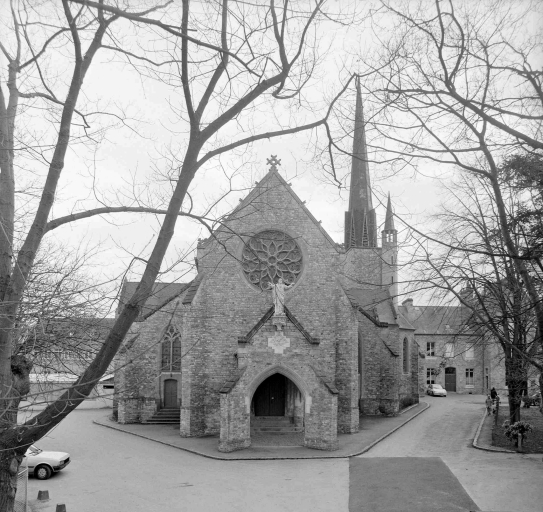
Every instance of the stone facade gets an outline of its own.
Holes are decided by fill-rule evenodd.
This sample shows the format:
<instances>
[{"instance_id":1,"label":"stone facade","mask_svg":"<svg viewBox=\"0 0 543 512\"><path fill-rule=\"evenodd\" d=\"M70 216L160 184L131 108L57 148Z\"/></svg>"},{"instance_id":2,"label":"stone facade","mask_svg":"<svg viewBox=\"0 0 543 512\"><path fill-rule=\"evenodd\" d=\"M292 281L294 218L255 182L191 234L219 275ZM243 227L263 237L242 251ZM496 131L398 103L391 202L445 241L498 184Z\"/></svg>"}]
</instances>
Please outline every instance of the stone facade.
<instances>
[{"instance_id":1,"label":"stone facade","mask_svg":"<svg viewBox=\"0 0 543 512\"><path fill-rule=\"evenodd\" d=\"M338 445L337 434L358 432L360 411L369 414L396 414L401 406L418 400L419 351L413 335L413 328L399 313L390 294L390 283L383 283L383 268L388 278L396 274L389 257L398 250L387 246L385 259L380 248L352 248L347 251L330 238L276 170L272 169L210 238L199 243L197 254L198 276L193 282L168 291L162 283L153 302L166 304L145 321L137 322L117 360L116 386L119 393L118 422L145 422L170 399L166 395L165 381L177 381L181 436L219 435L218 450L229 451L250 447L252 423L255 417L255 395L276 373L285 376L284 405L279 414L304 429L304 444L310 449L335 450ZM250 282L240 261L248 240L270 230L275 230L295 240L302 254L302 267L294 283L287 289L285 314L281 316L274 312L271 292ZM181 372L164 371L164 335L169 326L174 326L181 338ZM404 366L402 348L404 338L409 342L407 372ZM127 296L134 287L128 282L122 295Z\"/></svg>"},{"instance_id":2,"label":"stone facade","mask_svg":"<svg viewBox=\"0 0 543 512\"><path fill-rule=\"evenodd\" d=\"M477 394L488 393L493 387L506 395L505 373L501 349L497 343L484 344L479 338L470 333L467 310L459 306L415 306L412 299L406 299L398 309L402 314L415 328L415 335L421 351L425 356L421 369L422 393L428 384L433 383L440 384L449 391L464 394Z\"/></svg>"},{"instance_id":3,"label":"stone facade","mask_svg":"<svg viewBox=\"0 0 543 512\"><path fill-rule=\"evenodd\" d=\"M146 422L159 409L179 410L181 436L219 435L218 449L227 452L251 446L251 432L260 426L303 429L305 447L330 451L338 448L338 433L353 433L359 430L360 413L396 415L400 409L418 401L421 354L413 333L415 329L396 306L397 284L397 238L390 199L379 248L378 244L376 213L373 207L361 101L359 89L356 106L349 210L345 216L345 244L335 243L279 174L275 156L268 160L272 168L207 241L199 241L196 258L197 276L190 284L158 284L144 308L147 319L136 324L117 360L118 421L123 422ZM136 284L126 282L121 295L121 304L133 293Z\"/></svg>"}]
</instances>

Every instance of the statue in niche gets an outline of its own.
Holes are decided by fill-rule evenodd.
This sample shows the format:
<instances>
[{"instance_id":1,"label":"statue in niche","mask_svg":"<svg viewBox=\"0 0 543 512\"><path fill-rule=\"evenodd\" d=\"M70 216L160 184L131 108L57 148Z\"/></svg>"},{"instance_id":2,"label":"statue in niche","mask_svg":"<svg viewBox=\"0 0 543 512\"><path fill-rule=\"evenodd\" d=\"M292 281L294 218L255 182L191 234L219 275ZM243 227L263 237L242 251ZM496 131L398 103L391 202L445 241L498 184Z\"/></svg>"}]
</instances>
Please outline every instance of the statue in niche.
<instances>
[{"instance_id":1,"label":"statue in niche","mask_svg":"<svg viewBox=\"0 0 543 512\"><path fill-rule=\"evenodd\" d=\"M274 316L284 316L285 314L284 306L285 302L285 291L294 285L285 285L282 279L280 277L277 283L268 282L265 289L272 291L272 296L274 304Z\"/></svg>"}]
</instances>

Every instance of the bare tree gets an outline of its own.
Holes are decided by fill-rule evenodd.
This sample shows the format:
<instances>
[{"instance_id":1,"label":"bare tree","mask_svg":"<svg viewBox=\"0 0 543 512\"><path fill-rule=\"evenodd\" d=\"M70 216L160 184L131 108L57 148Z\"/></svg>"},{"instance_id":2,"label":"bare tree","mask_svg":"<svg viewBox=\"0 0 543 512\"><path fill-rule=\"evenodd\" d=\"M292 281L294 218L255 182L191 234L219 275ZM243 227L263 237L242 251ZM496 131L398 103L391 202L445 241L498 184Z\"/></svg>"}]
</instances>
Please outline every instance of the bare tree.
<instances>
[{"instance_id":1,"label":"bare tree","mask_svg":"<svg viewBox=\"0 0 543 512\"><path fill-rule=\"evenodd\" d=\"M326 124L331 106L302 125L291 118L287 127L280 125L259 132L252 114L269 104L284 101L300 106L305 103L302 92L319 62L316 48L318 23L334 15L324 11L324 1L251 3L228 0L190 4L188 0L154 5L144 11L107 4L104 0L63 0L61 8L48 3L11 2L11 40L2 42L0 49L8 63L0 93L0 300L0 511L12 511L17 470L26 448L65 418L90 392L109 365L152 290L173 235L179 215L191 214L189 205L182 209L194 177L209 161L225 153L258 141L311 129ZM19 401L27 391L31 362L23 357L13 357L13 340L17 316L25 295L26 284L45 236L60 226L96 215L126 212L152 212L162 216L160 230L148 254L143 255L144 269L135 293L121 309L99 352L74 384L59 399L24 424L16 424ZM77 105L84 92L83 82L99 52L117 53L140 72L182 92L182 101L176 111L184 128L177 160L165 171L172 189L164 208L151 205L104 205L52 219L52 210L70 144L94 139L92 116ZM45 172L34 180L34 201L27 206L32 220L28 229L19 233L21 247L15 251L15 219L18 161L23 153L46 161ZM31 114L33 107L47 114L49 140L37 140L18 120ZM65 84L52 69L55 65L62 67L61 75L70 77ZM144 42L151 39L158 41L149 52ZM132 34L131 45L122 40Z\"/></svg>"},{"instance_id":2,"label":"bare tree","mask_svg":"<svg viewBox=\"0 0 543 512\"><path fill-rule=\"evenodd\" d=\"M412 285L433 289L435 297L444 300L457 299L461 304L464 334L469 334L474 346L478 346L488 354L495 353L494 346L499 345L505 369L511 422L520 420L521 398L527 390L528 375L543 372L543 357L538 338L534 308L506 248L496 213L495 199L485 180L464 175L457 183L446 187L448 199L437 215L438 225L430 243L428 238L415 237L416 248L412 267L418 278ZM508 217L512 218L518 202L518 195L515 189L502 184ZM535 265L528 270L540 295L542 288L542 275ZM521 231L513 235L517 247L525 246L527 239Z\"/></svg>"},{"instance_id":3,"label":"bare tree","mask_svg":"<svg viewBox=\"0 0 543 512\"><path fill-rule=\"evenodd\" d=\"M367 103L373 114L369 121L374 134L374 146L399 164L432 173L438 177L464 172L473 177L488 195L486 202L492 207L482 215L476 210L462 209L470 226L489 221L496 241L484 249L487 239L479 238L474 248L462 239L440 236L432 240L451 253L445 259L448 278L455 267L462 276L464 258L494 258L501 269L492 281L501 295L498 304L510 302L522 288L522 297L508 305L529 309L533 319L533 342L540 351L543 347L543 305L540 299L540 254L524 252L525 239L519 237L513 228L507 205L509 190L499 170L511 154L540 155L543 148L541 137L543 114L542 75L538 65L543 43L540 32L541 11L536 3L514 3L497 0L474 4L454 1L391 2L384 0L381 4L381 17L375 17L375 34L383 33L385 26L392 37L382 41L382 49L371 59L365 58L366 72L374 73L363 81L367 91ZM409 226L419 236L421 247L431 238L426 231ZM463 222L458 213L454 225ZM470 270L479 271L478 267L471 262ZM484 293L488 300L489 288L485 286ZM433 272L440 268L437 262Z\"/></svg>"}]
</instances>

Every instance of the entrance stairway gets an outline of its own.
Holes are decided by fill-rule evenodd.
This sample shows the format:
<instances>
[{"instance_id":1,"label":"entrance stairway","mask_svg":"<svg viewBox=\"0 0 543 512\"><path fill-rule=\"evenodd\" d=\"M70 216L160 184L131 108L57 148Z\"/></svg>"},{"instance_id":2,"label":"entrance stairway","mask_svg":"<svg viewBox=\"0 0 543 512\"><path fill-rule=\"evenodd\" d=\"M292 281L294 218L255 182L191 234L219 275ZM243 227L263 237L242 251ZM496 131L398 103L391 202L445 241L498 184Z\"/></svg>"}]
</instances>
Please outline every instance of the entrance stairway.
<instances>
[{"instance_id":1,"label":"entrance stairway","mask_svg":"<svg viewBox=\"0 0 543 512\"><path fill-rule=\"evenodd\" d=\"M296 426L292 423L291 418L282 416L257 416L251 418L251 434L269 434L282 435L286 434L299 433L303 432L303 426Z\"/></svg>"},{"instance_id":2,"label":"entrance stairway","mask_svg":"<svg viewBox=\"0 0 543 512\"><path fill-rule=\"evenodd\" d=\"M157 424L180 425L180 408L164 408L157 411L146 423L149 424Z\"/></svg>"}]
</instances>

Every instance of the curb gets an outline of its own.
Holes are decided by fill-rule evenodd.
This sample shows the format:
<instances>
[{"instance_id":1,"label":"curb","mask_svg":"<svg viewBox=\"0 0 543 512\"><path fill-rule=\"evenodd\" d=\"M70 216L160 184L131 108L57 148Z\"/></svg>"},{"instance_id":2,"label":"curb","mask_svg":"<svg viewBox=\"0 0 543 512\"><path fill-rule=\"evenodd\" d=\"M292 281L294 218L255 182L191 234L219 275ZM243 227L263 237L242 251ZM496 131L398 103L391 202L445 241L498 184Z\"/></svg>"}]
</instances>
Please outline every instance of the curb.
<instances>
[{"instance_id":1,"label":"curb","mask_svg":"<svg viewBox=\"0 0 543 512\"><path fill-rule=\"evenodd\" d=\"M518 453L512 450L508 450L503 448L488 446L490 447L484 447L478 444L479 437L482 429L483 424L487 415L486 406L483 411L483 415L478 427L475 437L472 444L474 448L481 450L490 452L511 453Z\"/></svg>"},{"instance_id":2,"label":"curb","mask_svg":"<svg viewBox=\"0 0 543 512\"><path fill-rule=\"evenodd\" d=\"M352 457L357 456L363 454L367 452L376 445L382 441L401 428L415 418L425 411L430 407L430 404L426 402L418 402L426 404L426 407L408 419L403 423L382 436L378 439L366 447L360 452L347 456L348 457ZM416 406L414 405L404 411L405 412L411 408Z\"/></svg>"},{"instance_id":3,"label":"curb","mask_svg":"<svg viewBox=\"0 0 543 512\"><path fill-rule=\"evenodd\" d=\"M308 457L290 457L286 456L278 457L255 457L249 458L245 457L241 458L225 458L204 453L188 448L179 446L120 428L106 423L99 420L91 420L94 424L145 439L183 451L214 460L229 461L238 461L242 460L246 461L259 460L312 460L319 459L323 460L332 459L344 459L354 457L362 454L368 451L380 442L398 430L425 411L431 406L426 402L419 402L426 405L421 411L411 417L358 452L343 455L322 457L317 455ZM417 404L405 409L401 414L418 405Z\"/></svg>"}]
</instances>

